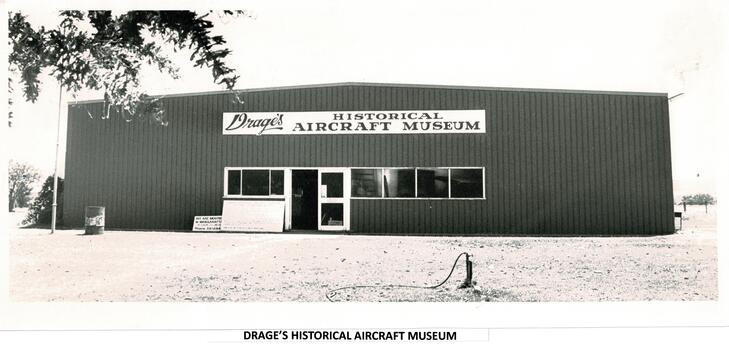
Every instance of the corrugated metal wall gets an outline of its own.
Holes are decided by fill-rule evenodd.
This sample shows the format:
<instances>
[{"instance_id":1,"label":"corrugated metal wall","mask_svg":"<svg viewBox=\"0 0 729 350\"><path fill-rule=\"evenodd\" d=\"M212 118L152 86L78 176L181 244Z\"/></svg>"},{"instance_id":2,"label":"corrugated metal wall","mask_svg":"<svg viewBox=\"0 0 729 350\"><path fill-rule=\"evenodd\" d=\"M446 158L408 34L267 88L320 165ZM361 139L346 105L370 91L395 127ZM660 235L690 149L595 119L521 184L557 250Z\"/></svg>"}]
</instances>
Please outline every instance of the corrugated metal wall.
<instances>
[{"instance_id":1,"label":"corrugated metal wall","mask_svg":"<svg viewBox=\"0 0 729 350\"><path fill-rule=\"evenodd\" d=\"M68 226L82 226L84 205L106 205L106 226L115 228L190 230L194 215L219 215L222 209L224 166L349 167L482 166L486 167L486 200L390 200L354 199L351 204L351 227L354 232L409 233L490 233L548 235L653 234L674 232L668 109L666 96L653 95L389 86L342 85L244 92L245 105L236 105L228 93L171 97L164 99L170 123L166 128L137 121L127 123L117 116L101 121L101 103L86 103L69 106L64 218ZM222 112L251 111L396 110L406 109L486 109L486 134L402 135L262 136L222 136ZM90 119L87 110L98 118Z\"/></svg>"}]
</instances>

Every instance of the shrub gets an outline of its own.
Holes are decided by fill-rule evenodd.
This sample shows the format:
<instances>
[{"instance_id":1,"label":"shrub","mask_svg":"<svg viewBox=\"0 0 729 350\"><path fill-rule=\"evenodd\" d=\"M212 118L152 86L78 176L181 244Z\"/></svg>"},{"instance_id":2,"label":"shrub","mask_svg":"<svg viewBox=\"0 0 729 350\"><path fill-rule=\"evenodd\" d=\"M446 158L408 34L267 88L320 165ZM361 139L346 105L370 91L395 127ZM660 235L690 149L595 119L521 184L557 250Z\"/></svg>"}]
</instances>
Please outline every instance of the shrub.
<instances>
[{"instance_id":1,"label":"shrub","mask_svg":"<svg viewBox=\"0 0 729 350\"><path fill-rule=\"evenodd\" d=\"M27 217L23 220L23 224L50 225L51 223L53 196L53 176L49 176L45 181L40 192L29 208ZM63 179L59 176L58 181L57 213L56 218L57 226L63 226Z\"/></svg>"}]
</instances>

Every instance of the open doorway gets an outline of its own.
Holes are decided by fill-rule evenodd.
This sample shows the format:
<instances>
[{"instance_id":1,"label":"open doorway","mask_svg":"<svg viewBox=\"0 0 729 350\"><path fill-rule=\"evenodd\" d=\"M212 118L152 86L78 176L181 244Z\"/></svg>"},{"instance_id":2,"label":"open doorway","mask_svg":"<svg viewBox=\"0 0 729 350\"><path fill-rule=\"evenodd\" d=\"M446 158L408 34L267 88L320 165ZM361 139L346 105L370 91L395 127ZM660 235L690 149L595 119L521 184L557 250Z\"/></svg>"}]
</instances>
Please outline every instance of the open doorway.
<instances>
[{"instance_id":1,"label":"open doorway","mask_svg":"<svg viewBox=\"0 0 729 350\"><path fill-rule=\"evenodd\" d=\"M292 229L299 230L317 230L318 200L318 170L292 170L292 198L291 207L292 205L291 225Z\"/></svg>"}]
</instances>

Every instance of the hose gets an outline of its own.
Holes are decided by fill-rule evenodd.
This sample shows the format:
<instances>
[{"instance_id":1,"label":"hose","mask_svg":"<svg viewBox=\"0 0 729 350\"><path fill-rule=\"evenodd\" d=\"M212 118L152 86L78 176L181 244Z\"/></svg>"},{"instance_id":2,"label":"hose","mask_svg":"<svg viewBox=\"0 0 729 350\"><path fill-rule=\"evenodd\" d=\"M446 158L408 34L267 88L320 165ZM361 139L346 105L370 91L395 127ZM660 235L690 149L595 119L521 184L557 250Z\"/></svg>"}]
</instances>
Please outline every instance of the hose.
<instances>
[{"instance_id":1,"label":"hose","mask_svg":"<svg viewBox=\"0 0 729 350\"><path fill-rule=\"evenodd\" d=\"M452 275L459 260L464 255L468 257L468 252L463 252L457 256L449 273L447 277L441 282L436 285L432 286L426 286L404 285L397 284L383 285L357 285L347 286L329 290L327 292L325 295L330 302L335 302L331 298L336 292L347 289L370 288L406 288L429 289L435 289L445 284L449 280Z\"/></svg>"}]
</instances>

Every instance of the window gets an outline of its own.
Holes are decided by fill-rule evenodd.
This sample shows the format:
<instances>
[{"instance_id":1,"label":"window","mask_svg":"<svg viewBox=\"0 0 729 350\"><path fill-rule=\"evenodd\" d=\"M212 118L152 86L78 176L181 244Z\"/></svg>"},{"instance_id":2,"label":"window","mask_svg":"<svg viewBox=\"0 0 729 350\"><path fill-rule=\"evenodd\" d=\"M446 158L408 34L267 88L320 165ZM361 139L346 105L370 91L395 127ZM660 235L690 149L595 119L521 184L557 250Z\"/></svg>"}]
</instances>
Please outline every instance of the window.
<instances>
[{"instance_id":1,"label":"window","mask_svg":"<svg viewBox=\"0 0 729 350\"><path fill-rule=\"evenodd\" d=\"M231 196L283 196L284 192L284 170L254 169L239 169L227 169L226 195Z\"/></svg>"},{"instance_id":2,"label":"window","mask_svg":"<svg viewBox=\"0 0 729 350\"><path fill-rule=\"evenodd\" d=\"M384 196L392 198L410 198L415 197L415 169L385 169L383 178L384 188Z\"/></svg>"},{"instance_id":3,"label":"window","mask_svg":"<svg viewBox=\"0 0 729 350\"><path fill-rule=\"evenodd\" d=\"M241 179L242 195L269 195L269 170L242 170Z\"/></svg>"},{"instance_id":4,"label":"window","mask_svg":"<svg viewBox=\"0 0 729 350\"><path fill-rule=\"evenodd\" d=\"M321 226L342 226L344 221L344 207L342 203L322 203L321 206Z\"/></svg>"},{"instance_id":5,"label":"window","mask_svg":"<svg viewBox=\"0 0 729 350\"><path fill-rule=\"evenodd\" d=\"M241 195L241 170L228 170L228 178L227 195Z\"/></svg>"},{"instance_id":6,"label":"window","mask_svg":"<svg viewBox=\"0 0 729 350\"><path fill-rule=\"evenodd\" d=\"M417 197L422 198L448 198L448 169L417 169Z\"/></svg>"},{"instance_id":7,"label":"window","mask_svg":"<svg viewBox=\"0 0 729 350\"><path fill-rule=\"evenodd\" d=\"M450 190L451 198L483 198L483 169L478 168L476 169L450 169L450 183L451 188Z\"/></svg>"},{"instance_id":8,"label":"window","mask_svg":"<svg viewBox=\"0 0 729 350\"><path fill-rule=\"evenodd\" d=\"M270 176L271 180L270 181L271 185L270 186L270 195L284 195L284 170L270 170Z\"/></svg>"},{"instance_id":9,"label":"window","mask_svg":"<svg viewBox=\"0 0 729 350\"><path fill-rule=\"evenodd\" d=\"M326 186L325 196L331 198L342 198L344 193L343 186L344 188L343 182L344 183L343 175L340 173L331 173L321 172L321 182L322 186Z\"/></svg>"},{"instance_id":10,"label":"window","mask_svg":"<svg viewBox=\"0 0 729 350\"><path fill-rule=\"evenodd\" d=\"M376 198L465 199L484 199L484 168L353 168L350 172L350 194L352 198ZM260 169L228 168L226 175L225 196L272 196L280 198L284 196L285 175L283 169ZM343 192L345 183L341 173L333 173L323 168L321 172L321 184L327 188L326 197L341 198L346 194Z\"/></svg>"},{"instance_id":11,"label":"window","mask_svg":"<svg viewBox=\"0 0 729 350\"><path fill-rule=\"evenodd\" d=\"M351 169L351 197L382 197L382 173L381 169Z\"/></svg>"}]
</instances>

